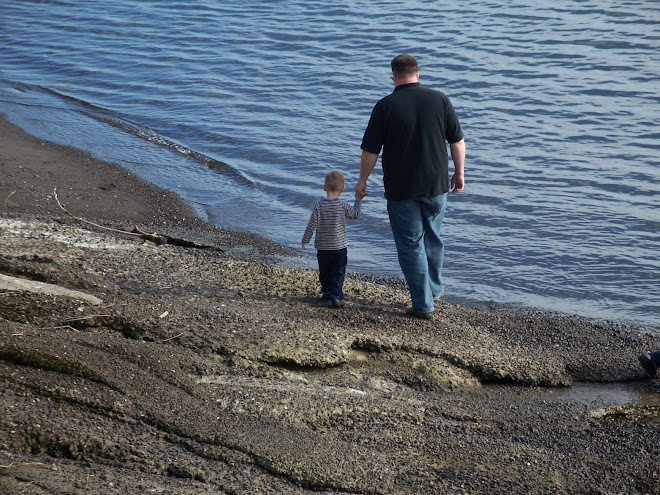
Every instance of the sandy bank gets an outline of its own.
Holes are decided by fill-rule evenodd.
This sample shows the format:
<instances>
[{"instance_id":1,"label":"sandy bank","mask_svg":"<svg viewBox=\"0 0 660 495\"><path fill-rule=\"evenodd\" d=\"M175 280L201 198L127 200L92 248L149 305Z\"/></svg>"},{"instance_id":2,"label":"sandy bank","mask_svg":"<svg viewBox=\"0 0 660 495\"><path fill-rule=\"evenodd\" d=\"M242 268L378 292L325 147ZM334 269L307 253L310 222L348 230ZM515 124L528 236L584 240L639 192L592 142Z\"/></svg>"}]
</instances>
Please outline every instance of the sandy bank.
<instances>
[{"instance_id":1,"label":"sandy bank","mask_svg":"<svg viewBox=\"0 0 660 495\"><path fill-rule=\"evenodd\" d=\"M488 312L439 303L434 321L411 320L402 314L408 295L385 278L350 276L346 284L348 306L335 311L317 298L316 272L283 268L268 262L268 256L288 251L256 235L222 231L199 220L177 196L154 188L122 170L75 151L36 140L0 120L0 273L88 294L102 301L94 305L77 296L8 288L0 291L0 493L125 493L510 493L660 493L657 381L645 380L635 356L648 348L660 348L660 339L639 328L529 310ZM61 211L51 193L58 186L65 206L77 216L117 229L141 228L198 242L205 249L156 244L82 224ZM605 393L616 383L619 395Z\"/></svg>"}]
</instances>

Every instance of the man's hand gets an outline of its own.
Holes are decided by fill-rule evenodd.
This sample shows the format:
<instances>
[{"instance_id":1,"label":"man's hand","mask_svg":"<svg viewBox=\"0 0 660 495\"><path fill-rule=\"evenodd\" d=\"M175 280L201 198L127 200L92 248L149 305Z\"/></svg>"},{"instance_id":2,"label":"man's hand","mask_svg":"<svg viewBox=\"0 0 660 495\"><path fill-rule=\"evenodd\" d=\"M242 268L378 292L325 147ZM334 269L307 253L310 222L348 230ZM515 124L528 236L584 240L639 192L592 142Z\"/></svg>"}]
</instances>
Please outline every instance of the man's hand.
<instances>
[{"instance_id":1,"label":"man's hand","mask_svg":"<svg viewBox=\"0 0 660 495\"><path fill-rule=\"evenodd\" d=\"M365 181L361 181L359 180L355 186L354 188L355 194L355 199L357 200L361 200L368 195L366 188L367 184L366 183L366 179Z\"/></svg>"},{"instance_id":2,"label":"man's hand","mask_svg":"<svg viewBox=\"0 0 660 495\"><path fill-rule=\"evenodd\" d=\"M354 188L355 194L355 200L361 201L362 199L368 195L367 191L366 190L366 181L362 183L358 181L358 182Z\"/></svg>"},{"instance_id":3,"label":"man's hand","mask_svg":"<svg viewBox=\"0 0 660 495\"><path fill-rule=\"evenodd\" d=\"M378 154L371 153L363 150L361 155L360 166L360 173L358 181L354 188L355 192L355 200L361 200L368 195L366 190L367 184L367 180L374 168L378 158Z\"/></svg>"},{"instance_id":4,"label":"man's hand","mask_svg":"<svg viewBox=\"0 0 660 495\"><path fill-rule=\"evenodd\" d=\"M459 192L464 190L464 177L462 174L454 173L454 174L451 179L450 188L451 192Z\"/></svg>"},{"instance_id":5,"label":"man's hand","mask_svg":"<svg viewBox=\"0 0 660 495\"><path fill-rule=\"evenodd\" d=\"M466 151L465 141L462 138L460 141L450 144L450 150L455 171L450 184L450 190L453 192L458 192L463 191L465 183L464 180L464 166Z\"/></svg>"}]
</instances>

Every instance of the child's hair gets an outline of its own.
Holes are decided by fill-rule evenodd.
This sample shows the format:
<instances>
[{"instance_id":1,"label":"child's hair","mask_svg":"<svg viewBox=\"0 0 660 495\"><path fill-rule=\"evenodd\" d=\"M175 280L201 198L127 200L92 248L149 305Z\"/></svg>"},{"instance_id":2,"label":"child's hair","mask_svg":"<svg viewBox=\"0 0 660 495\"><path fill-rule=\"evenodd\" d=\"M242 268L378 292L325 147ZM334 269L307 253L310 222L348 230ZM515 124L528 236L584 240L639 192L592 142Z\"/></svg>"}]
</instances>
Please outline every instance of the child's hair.
<instances>
[{"instance_id":1,"label":"child's hair","mask_svg":"<svg viewBox=\"0 0 660 495\"><path fill-rule=\"evenodd\" d=\"M325 186L327 191L332 192L340 192L344 187L344 176L340 172L336 171L331 171L326 175L325 180Z\"/></svg>"}]
</instances>

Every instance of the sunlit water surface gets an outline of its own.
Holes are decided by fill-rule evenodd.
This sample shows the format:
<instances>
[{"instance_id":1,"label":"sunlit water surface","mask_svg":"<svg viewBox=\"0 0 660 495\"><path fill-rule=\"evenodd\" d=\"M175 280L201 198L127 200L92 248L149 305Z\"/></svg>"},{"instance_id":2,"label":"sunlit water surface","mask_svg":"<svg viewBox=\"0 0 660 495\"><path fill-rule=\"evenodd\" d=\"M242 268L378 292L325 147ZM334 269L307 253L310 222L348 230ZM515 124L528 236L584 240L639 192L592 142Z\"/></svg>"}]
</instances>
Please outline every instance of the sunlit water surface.
<instances>
[{"instance_id":1,"label":"sunlit water surface","mask_svg":"<svg viewBox=\"0 0 660 495\"><path fill-rule=\"evenodd\" d=\"M123 0L108 3L92 0L73 4L65 1L3 2L0 9L0 113L38 137L84 149L123 166L158 185L175 191L191 202L204 217L221 226L257 232L291 247L298 246L314 201L323 194L322 181L327 170L338 169L347 176L347 199L358 174L361 137L374 103L392 90L388 61L399 52L411 52L419 58L421 83L449 94L460 116L468 149L465 192L451 195L445 226L447 299L459 303L486 306L494 304L520 305L658 327L660 307L660 3L651 1L466 1L457 9L444 10L441 3L414 1L350 1L323 3L288 1L166 2ZM368 186L371 194L363 203L363 218L349 224L349 270L400 276L382 195L382 175L378 167ZM315 268L314 250L304 253L300 265Z\"/></svg>"}]
</instances>

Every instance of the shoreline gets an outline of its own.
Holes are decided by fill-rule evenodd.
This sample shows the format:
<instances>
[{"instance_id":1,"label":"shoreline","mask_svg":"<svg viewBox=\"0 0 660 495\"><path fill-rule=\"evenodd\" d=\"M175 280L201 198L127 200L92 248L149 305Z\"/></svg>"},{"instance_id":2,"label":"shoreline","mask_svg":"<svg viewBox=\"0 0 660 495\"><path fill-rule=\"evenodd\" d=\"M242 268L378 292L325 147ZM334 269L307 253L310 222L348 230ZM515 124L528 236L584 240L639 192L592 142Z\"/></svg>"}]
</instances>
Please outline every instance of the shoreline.
<instances>
[{"instance_id":1,"label":"shoreline","mask_svg":"<svg viewBox=\"0 0 660 495\"><path fill-rule=\"evenodd\" d=\"M225 231L199 219L181 197L151 185L114 165L102 163L79 151L35 139L0 118L0 274L25 284L0 291L0 491L8 493L76 493L97 495L170 491L179 494L252 493L472 493L660 493L658 426L660 419L659 381L647 379L635 358L645 350L660 348L660 337L638 326L522 308L487 311L439 301L433 321L420 321L403 316L408 293L391 279L350 274L346 281L347 305L334 310L319 298L315 271L281 267L270 260L293 251L255 234ZM186 239L203 247L159 244L80 223L61 210L52 194L55 187L71 215L125 232L133 228ZM606 394L612 388L626 393Z\"/></svg>"},{"instance_id":2,"label":"shoreline","mask_svg":"<svg viewBox=\"0 0 660 495\"><path fill-rule=\"evenodd\" d=\"M166 235L185 230L193 230L203 237L217 236L228 247L253 247L267 255L293 255L295 251L254 233L222 229L200 218L192 206L174 192L163 189L150 183L118 165L102 161L79 149L60 145L31 136L0 114L0 135L2 150L0 166L5 169L0 177L0 198L3 214L12 214L59 217L64 213L56 203L53 193L57 187L60 199L72 216L98 220L106 226L130 231L135 226L151 231L155 228L161 233Z\"/></svg>"},{"instance_id":3,"label":"shoreline","mask_svg":"<svg viewBox=\"0 0 660 495\"><path fill-rule=\"evenodd\" d=\"M0 135L3 141L3 156L6 160L25 161L25 165L0 179L0 199L3 203L0 212L11 214L15 213L40 215L48 212L55 215L63 213L54 203L53 190L63 184L68 186L58 192L67 209L76 216L97 219L106 227L130 230L134 227L150 231L156 228L159 234L177 236L179 232L191 229L213 243L216 238L227 247L238 250L245 248L256 261L264 257L275 263L278 256L294 260L300 258L300 253L293 248L280 244L257 233L220 228L200 217L193 206L175 192L155 186L119 165L96 159L90 154L76 148L56 144L32 136L0 114ZM586 316L517 304L497 303L490 301L465 301L459 297L452 301L473 309L492 311L538 312L582 318L607 324L642 328L660 335L660 324ZM349 275L367 280L377 280L399 287L405 287L405 279L398 277L352 271ZM48 167L52 160L60 169L56 175ZM282 265L298 268L297 264L284 261ZM25 158L20 156L21 150L31 150ZM21 183L30 184L28 188L21 187ZM68 157L64 161L53 156ZM19 199L15 193L25 195Z\"/></svg>"}]
</instances>

